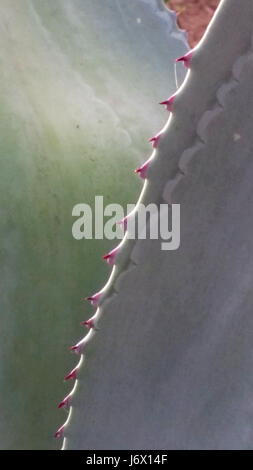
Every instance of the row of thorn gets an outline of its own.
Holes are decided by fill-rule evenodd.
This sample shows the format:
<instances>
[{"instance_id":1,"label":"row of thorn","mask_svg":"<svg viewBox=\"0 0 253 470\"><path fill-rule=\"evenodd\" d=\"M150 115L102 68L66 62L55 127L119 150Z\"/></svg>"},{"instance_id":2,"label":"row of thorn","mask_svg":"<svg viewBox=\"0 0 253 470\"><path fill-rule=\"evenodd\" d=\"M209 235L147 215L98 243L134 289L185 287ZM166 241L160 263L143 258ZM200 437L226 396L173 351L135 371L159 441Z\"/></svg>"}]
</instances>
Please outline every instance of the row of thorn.
<instances>
[{"instance_id":1,"label":"row of thorn","mask_svg":"<svg viewBox=\"0 0 253 470\"><path fill-rule=\"evenodd\" d=\"M85 298L93 307L98 308L103 291L103 289L93 295ZM118 246L102 257L110 265L114 265L116 256L121 246ZM150 157L144 164L134 171L143 179L146 179L147 175L147 171L151 161ZM175 97L176 99L176 93L164 101L158 103L165 106L168 112L173 112ZM184 63L185 67L189 68L193 54L192 50L175 61ZM97 330L95 322L95 315L86 321L80 323L85 326L90 330L91 329ZM62 400L58 406L58 408L69 408L71 399L72 391ZM161 131L149 140L155 150L156 149L162 136L162 131ZM79 363L65 378L65 381L71 380L76 380L79 367ZM83 346L84 346L83 341L81 341L75 345L70 347L70 350L75 352L77 354L81 354ZM54 436L56 438L63 437L65 428L65 424L63 424L56 432ZM124 232L127 230L127 221L128 215L123 220L117 223L122 225Z\"/></svg>"}]
</instances>

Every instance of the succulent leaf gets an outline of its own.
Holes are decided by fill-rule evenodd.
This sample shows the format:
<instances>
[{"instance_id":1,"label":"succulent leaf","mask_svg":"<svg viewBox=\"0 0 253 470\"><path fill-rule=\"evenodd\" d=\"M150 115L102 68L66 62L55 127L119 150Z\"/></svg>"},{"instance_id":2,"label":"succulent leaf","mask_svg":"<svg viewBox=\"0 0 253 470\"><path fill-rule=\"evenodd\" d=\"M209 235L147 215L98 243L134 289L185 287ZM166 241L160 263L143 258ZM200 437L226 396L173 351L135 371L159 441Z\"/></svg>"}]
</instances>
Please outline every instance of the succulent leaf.
<instances>
[{"instance_id":1,"label":"succulent leaf","mask_svg":"<svg viewBox=\"0 0 253 470\"><path fill-rule=\"evenodd\" d=\"M251 449L253 437L251 411L253 385L248 372L252 370L252 276L253 270L252 211L253 203L252 128L253 110L252 87L253 63L253 1L246 0L242 3L235 0L223 0L218 9L206 34L192 55L191 70L177 98L177 109L164 132L149 173L149 180L140 200L145 203L173 202L181 205L182 214L181 245L177 251L161 251L161 240L126 240L121 249L121 262L111 281L117 295L105 295L101 304L100 331L87 346L85 366L80 369L78 393L73 395L73 413L65 430L64 449ZM93 397L87 403L86 397Z\"/></svg>"}]
</instances>

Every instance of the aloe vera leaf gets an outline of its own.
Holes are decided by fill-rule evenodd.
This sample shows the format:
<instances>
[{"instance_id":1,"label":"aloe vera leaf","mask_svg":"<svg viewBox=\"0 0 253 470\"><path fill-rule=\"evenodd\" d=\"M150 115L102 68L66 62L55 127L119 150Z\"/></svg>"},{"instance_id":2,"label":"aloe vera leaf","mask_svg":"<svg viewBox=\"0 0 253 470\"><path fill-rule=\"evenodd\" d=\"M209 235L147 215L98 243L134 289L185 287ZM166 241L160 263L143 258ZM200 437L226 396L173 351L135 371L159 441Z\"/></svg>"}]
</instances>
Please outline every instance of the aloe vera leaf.
<instances>
[{"instance_id":1,"label":"aloe vera leaf","mask_svg":"<svg viewBox=\"0 0 253 470\"><path fill-rule=\"evenodd\" d=\"M122 248L122 256L118 258L111 288L103 298L100 307L99 330L87 344L84 351L84 362L79 372L76 392L73 396L70 418L65 430L64 449L252 449L252 377L252 285L253 265L251 257L252 249L252 123L253 111L252 86L253 61L252 34L253 5L251 1L223 0L220 5L204 38L193 53L190 73L175 102L174 114L161 140L154 160L147 174L148 181L142 200L146 202L171 202L181 204L181 246L177 251L161 252L161 240L140 240L135 243L126 241Z\"/></svg>"}]
</instances>

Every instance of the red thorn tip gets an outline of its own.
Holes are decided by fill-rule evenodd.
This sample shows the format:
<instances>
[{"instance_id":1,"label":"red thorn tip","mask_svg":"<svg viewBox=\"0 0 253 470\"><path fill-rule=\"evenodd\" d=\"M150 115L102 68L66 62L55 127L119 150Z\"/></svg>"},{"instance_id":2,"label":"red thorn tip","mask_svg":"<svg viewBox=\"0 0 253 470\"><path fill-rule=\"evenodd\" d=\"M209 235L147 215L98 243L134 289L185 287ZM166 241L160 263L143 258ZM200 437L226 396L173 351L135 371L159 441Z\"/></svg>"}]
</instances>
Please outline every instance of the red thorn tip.
<instances>
[{"instance_id":1,"label":"red thorn tip","mask_svg":"<svg viewBox=\"0 0 253 470\"><path fill-rule=\"evenodd\" d=\"M176 58L176 62L182 62L180 61L184 62L184 64L188 69L190 66L191 60L193 55L193 51L189 51L188 53L183 56L178 58L177 60Z\"/></svg>"},{"instance_id":2,"label":"red thorn tip","mask_svg":"<svg viewBox=\"0 0 253 470\"><path fill-rule=\"evenodd\" d=\"M120 221L116 223L123 226L123 230L125 231L127 230L128 216L126 216ZM137 170L134 171L137 172Z\"/></svg>"},{"instance_id":3,"label":"red thorn tip","mask_svg":"<svg viewBox=\"0 0 253 470\"><path fill-rule=\"evenodd\" d=\"M79 344L73 346L72 347L71 345L70 350L75 352L76 354L80 354L81 352L82 346Z\"/></svg>"},{"instance_id":4,"label":"red thorn tip","mask_svg":"<svg viewBox=\"0 0 253 470\"><path fill-rule=\"evenodd\" d=\"M61 438L63 436L65 427L64 425L60 427L56 432L54 436L56 438Z\"/></svg>"},{"instance_id":5,"label":"red thorn tip","mask_svg":"<svg viewBox=\"0 0 253 470\"><path fill-rule=\"evenodd\" d=\"M175 98L174 94L173 96L172 96L166 100L162 102L158 103L161 105L165 105L168 112L173 112L173 106Z\"/></svg>"},{"instance_id":6,"label":"red thorn tip","mask_svg":"<svg viewBox=\"0 0 253 470\"><path fill-rule=\"evenodd\" d=\"M116 247L107 254L103 256L103 259L106 260L109 265L114 265L115 263L115 259L119 249L120 248Z\"/></svg>"},{"instance_id":7,"label":"red thorn tip","mask_svg":"<svg viewBox=\"0 0 253 470\"><path fill-rule=\"evenodd\" d=\"M141 178L144 179L147 177L147 171L150 164L150 160L148 160L148 161L144 163L141 167L134 171L137 173L139 173Z\"/></svg>"},{"instance_id":8,"label":"red thorn tip","mask_svg":"<svg viewBox=\"0 0 253 470\"><path fill-rule=\"evenodd\" d=\"M77 367L75 368L65 377L65 381L70 380L68 379L72 379L75 380L77 376L77 374L78 368Z\"/></svg>"},{"instance_id":9,"label":"red thorn tip","mask_svg":"<svg viewBox=\"0 0 253 470\"><path fill-rule=\"evenodd\" d=\"M85 300L90 301L91 305L92 305L96 307L98 305L101 295L101 293L97 293L93 295L85 298Z\"/></svg>"},{"instance_id":10,"label":"red thorn tip","mask_svg":"<svg viewBox=\"0 0 253 470\"><path fill-rule=\"evenodd\" d=\"M158 133L158 134L150 139L149 138L149 143L150 141L153 145L154 146L152 147L156 149L158 146L160 139L162 135L162 133Z\"/></svg>"},{"instance_id":11,"label":"red thorn tip","mask_svg":"<svg viewBox=\"0 0 253 470\"><path fill-rule=\"evenodd\" d=\"M68 407L69 405L70 395L69 395L65 397L60 403L58 407L59 409L63 407Z\"/></svg>"},{"instance_id":12,"label":"red thorn tip","mask_svg":"<svg viewBox=\"0 0 253 470\"><path fill-rule=\"evenodd\" d=\"M82 325L86 326L91 329L92 328L94 328L94 322L93 318L89 318L91 319L81 322Z\"/></svg>"}]
</instances>

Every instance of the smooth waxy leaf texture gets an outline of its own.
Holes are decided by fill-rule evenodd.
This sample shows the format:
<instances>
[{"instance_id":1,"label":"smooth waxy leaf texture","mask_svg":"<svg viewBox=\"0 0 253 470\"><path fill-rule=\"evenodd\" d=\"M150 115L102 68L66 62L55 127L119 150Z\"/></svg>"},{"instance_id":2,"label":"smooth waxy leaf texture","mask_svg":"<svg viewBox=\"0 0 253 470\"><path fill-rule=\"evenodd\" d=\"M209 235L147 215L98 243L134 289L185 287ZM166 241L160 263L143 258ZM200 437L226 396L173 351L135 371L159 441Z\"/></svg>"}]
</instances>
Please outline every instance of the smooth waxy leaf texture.
<instances>
[{"instance_id":1,"label":"smooth waxy leaf texture","mask_svg":"<svg viewBox=\"0 0 253 470\"><path fill-rule=\"evenodd\" d=\"M253 1L223 0L204 39L192 54L188 79L175 100L172 118L158 145L156 154L149 167L146 176L148 181L142 199L146 203L174 202L181 205L181 245L177 251L161 251L161 240L126 241L116 259L116 265L108 291L100 303L100 330L94 334L85 349L85 360L79 371L77 389L73 397L70 418L65 430L64 449L252 449L252 320L252 279L253 275L252 206L253 151L252 130L253 109L252 88L253 60Z\"/></svg>"}]
</instances>

